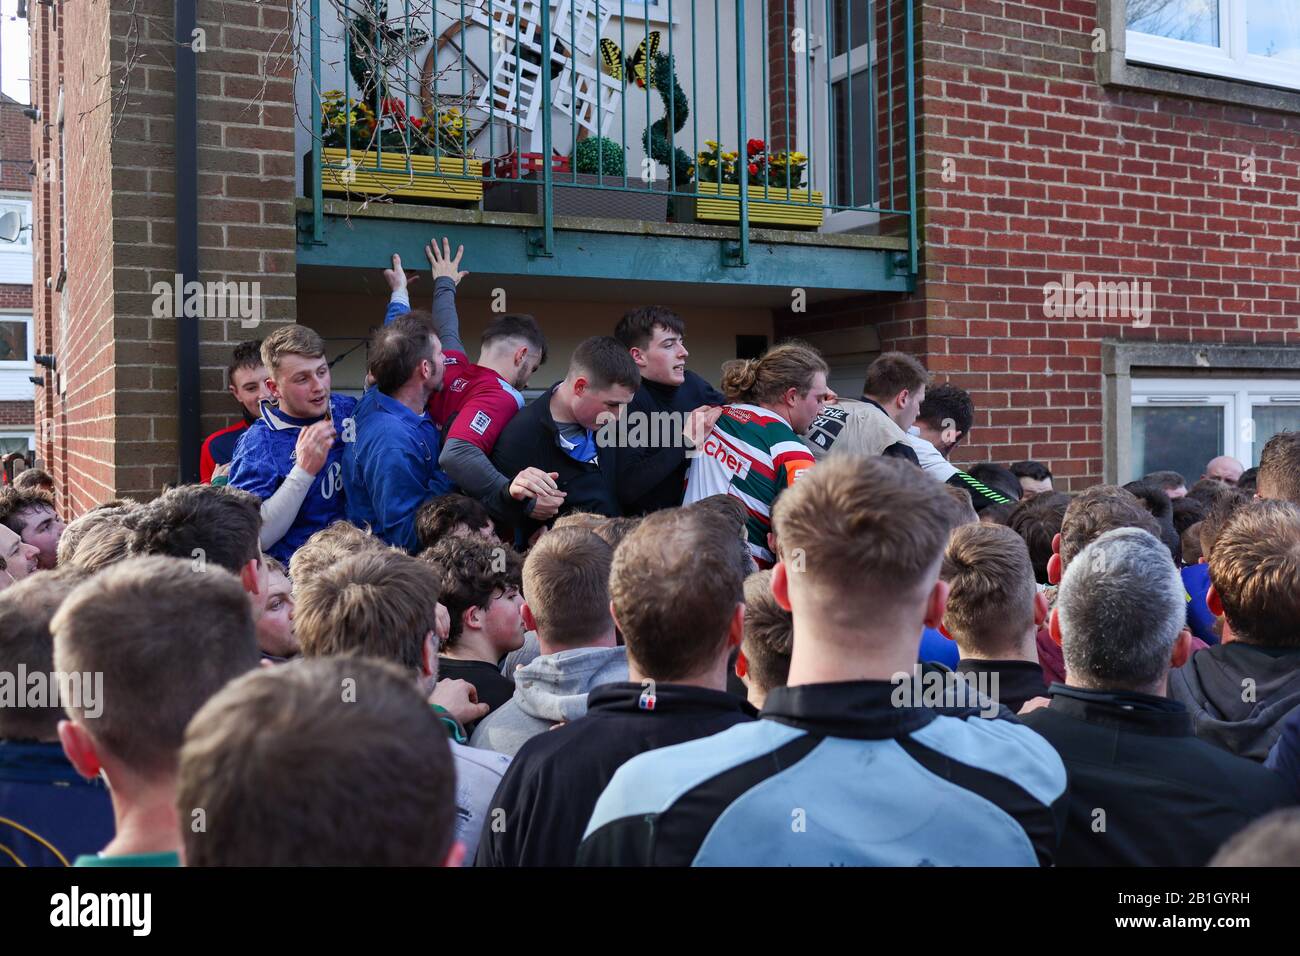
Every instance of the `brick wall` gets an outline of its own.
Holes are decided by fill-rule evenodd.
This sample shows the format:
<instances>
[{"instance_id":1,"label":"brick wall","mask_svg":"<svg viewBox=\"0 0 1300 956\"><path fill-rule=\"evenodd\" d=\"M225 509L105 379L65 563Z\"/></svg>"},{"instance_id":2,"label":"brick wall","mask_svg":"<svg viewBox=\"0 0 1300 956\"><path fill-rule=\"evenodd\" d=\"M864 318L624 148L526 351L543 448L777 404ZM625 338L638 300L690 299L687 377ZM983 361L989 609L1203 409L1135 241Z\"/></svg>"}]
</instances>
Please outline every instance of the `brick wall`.
<instances>
[{"instance_id":1,"label":"brick wall","mask_svg":"<svg viewBox=\"0 0 1300 956\"><path fill-rule=\"evenodd\" d=\"M60 356L63 392L55 402L56 440L50 443L74 513L112 495L150 496L177 478L176 318L155 317L156 283L172 285L176 268L174 174L174 44L171 3L164 0L114 0L108 5L60 5L65 18L56 36L44 6L33 5L33 94L56 99L60 75L65 85L66 116L69 321ZM200 318L203 429L212 430L229 420L230 404L222 379L232 344L294 317L294 282L292 53L288 0L229 0L198 3L203 50L195 50L198 70L200 281L259 283L265 319L259 328L243 329L238 318ZM107 100L109 59L115 86L129 74L128 92L100 110L89 107ZM59 271L57 241L38 265L38 283ZM43 213L58 223L58 182L44 190L52 206ZM45 324L59 325L57 294L45 301ZM63 65L48 51L66 39ZM57 130L43 146L57 150Z\"/></svg>"},{"instance_id":2,"label":"brick wall","mask_svg":"<svg viewBox=\"0 0 1300 956\"><path fill-rule=\"evenodd\" d=\"M1171 342L1300 344L1300 116L1099 85L1090 34L1098 26L1096 0L918 0L919 155L923 266L915 297L877 297L809 315L780 317L783 333L868 323L880 324L884 342L919 353L938 380L949 379L971 391L979 409L970 445L953 456L961 461L1039 459L1050 463L1065 488L1078 489L1099 480L1102 472L1101 339ZM1052 319L1044 317L1044 286L1071 271L1081 279L1150 281L1156 306L1145 328L1121 319ZM1242 163L1253 156L1256 182L1245 181Z\"/></svg>"},{"instance_id":3,"label":"brick wall","mask_svg":"<svg viewBox=\"0 0 1300 956\"><path fill-rule=\"evenodd\" d=\"M16 427L30 427L33 422L33 401L0 401L0 426L7 430Z\"/></svg>"},{"instance_id":4,"label":"brick wall","mask_svg":"<svg viewBox=\"0 0 1300 956\"><path fill-rule=\"evenodd\" d=\"M0 155L6 162L0 164L0 190L29 192L31 188L31 179L28 166L21 161L30 158L31 121L23 114L24 105L0 93Z\"/></svg>"}]
</instances>

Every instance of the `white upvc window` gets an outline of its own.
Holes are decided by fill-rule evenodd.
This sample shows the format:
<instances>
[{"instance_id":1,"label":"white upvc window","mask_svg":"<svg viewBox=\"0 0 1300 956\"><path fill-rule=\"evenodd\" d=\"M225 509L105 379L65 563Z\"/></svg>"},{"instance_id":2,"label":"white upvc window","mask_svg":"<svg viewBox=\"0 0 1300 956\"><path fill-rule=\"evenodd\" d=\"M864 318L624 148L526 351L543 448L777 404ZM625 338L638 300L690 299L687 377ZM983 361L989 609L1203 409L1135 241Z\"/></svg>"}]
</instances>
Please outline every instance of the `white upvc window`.
<instances>
[{"instance_id":1,"label":"white upvc window","mask_svg":"<svg viewBox=\"0 0 1300 956\"><path fill-rule=\"evenodd\" d=\"M1131 475L1120 475L1121 482L1138 479L1155 470L1177 470L1190 485L1200 477L1208 460L1221 454L1235 457L1247 467L1257 466L1263 445L1278 432L1300 430L1300 378L1280 379L1132 378L1131 442Z\"/></svg>"},{"instance_id":2,"label":"white upvc window","mask_svg":"<svg viewBox=\"0 0 1300 956\"><path fill-rule=\"evenodd\" d=\"M818 183L828 185L825 202L850 208L828 212L822 232L843 232L876 224L880 215L867 209L878 204L880 155L875 147L878 122L876 95L879 76L878 47L874 38L880 15L875 5L847 0L813 0L814 36L810 76L805 78L802 64L796 71L798 83L812 85L815 154L811 158ZM894 150L894 177L906 178L906 148ZM801 117L799 133L804 132Z\"/></svg>"},{"instance_id":3,"label":"white upvc window","mask_svg":"<svg viewBox=\"0 0 1300 956\"><path fill-rule=\"evenodd\" d=\"M1300 3L1295 0L1127 0L1126 60L1135 62L1292 89L1300 89Z\"/></svg>"}]
</instances>

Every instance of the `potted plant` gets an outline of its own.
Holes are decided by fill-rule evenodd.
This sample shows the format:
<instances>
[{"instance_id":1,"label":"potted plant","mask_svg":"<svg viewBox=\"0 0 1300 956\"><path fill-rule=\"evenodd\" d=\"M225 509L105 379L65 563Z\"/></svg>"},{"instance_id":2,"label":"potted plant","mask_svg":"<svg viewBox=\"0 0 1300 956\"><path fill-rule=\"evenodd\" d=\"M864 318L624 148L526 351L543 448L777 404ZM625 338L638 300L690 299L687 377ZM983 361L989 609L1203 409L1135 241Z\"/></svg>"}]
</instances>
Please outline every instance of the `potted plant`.
<instances>
[{"instance_id":1,"label":"potted plant","mask_svg":"<svg viewBox=\"0 0 1300 956\"><path fill-rule=\"evenodd\" d=\"M739 151L724 151L718 141L706 140L707 149L697 156L697 197L692 201L677 204L684 220L707 222L738 222L741 167L743 160L748 186L749 218L752 223L790 228L819 228L824 219L823 194L819 191L810 191L805 185L808 156L796 151L770 152L762 139L749 139L742 161Z\"/></svg>"},{"instance_id":2,"label":"potted plant","mask_svg":"<svg viewBox=\"0 0 1300 956\"><path fill-rule=\"evenodd\" d=\"M608 137L591 137L578 142L571 157L552 156L552 190L554 215L562 216L664 221L667 211L666 185L661 182L647 184L638 179L626 180L626 148ZM519 155L511 154L492 165L498 180L509 180L491 183L484 197L484 210L539 213L541 209L542 158L540 154L526 153Z\"/></svg>"},{"instance_id":3,"label":"potted plant","mask_svg":"<svg viewBox=\"0 0 1300 956\"><path fill-rule=\"evenodd\" d=\"M322 193L333 195L356 194L459 203L477 203L482 197L483 185L466 140L465 118L458 107L435 108L432 116L410 117L402 99L392 95L385 76L384 51L385 45L422 42L428 36L421 31L397 30L388 25L386 0L362 0L358 14L349 20L349 71L356 84L357 98L346 97L342 91L330 90L322 95L321 170ZM310 168L303 181L310 182Z\"/></svg>"}]
</instances>

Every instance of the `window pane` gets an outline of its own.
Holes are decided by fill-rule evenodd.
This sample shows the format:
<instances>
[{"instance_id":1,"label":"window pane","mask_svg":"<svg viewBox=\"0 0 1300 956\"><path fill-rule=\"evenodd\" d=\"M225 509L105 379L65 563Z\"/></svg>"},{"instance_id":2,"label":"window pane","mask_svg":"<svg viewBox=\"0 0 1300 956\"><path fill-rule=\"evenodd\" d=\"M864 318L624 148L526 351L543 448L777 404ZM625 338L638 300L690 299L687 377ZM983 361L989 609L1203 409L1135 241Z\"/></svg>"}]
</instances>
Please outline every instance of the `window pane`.
<instances>
[{"instance_id":1,"label":"window pane","mask_svg":"<svg viewBox=\"0 0 1300 956\"><path fill-rule=\"evenodd\" d=\"M28 322L24 320L11 321L0 321L0 361L30 361L27 344L27 332Z\"/></svg>"},{"instance_id":2,"label":"window pane","mask_svg":"<svg viewBox=\"0 0 1300 956\"><path fill-rule=\"evenodd\" d=\"M1134 406L1132 418L1132 448L1133 474L1126 480L1135 480L1150 472L1160 470L1176 470L1192 483L1200 476L1209 460L1223 453L1224 409L1216 406Z\"/></svg>"},{"instance_id":3,"label":"window pane","mask_svg":"<svg viewBox=\"0 0 1300 956\"><path fill-rule=\"evenodd\" d=\"M1216 47L1220 46L1219 33L1219 0L1129 0L1127 10L1127 27L1137 32ZM1265 6L1276 0L1264 0Z\"/></svg>"},{"instance_id":4,"label":"window pane","mask_svg":"<svg viewBox=\"0 0 1300 956\"><path fill-rule=\"evenodd\" d=\"M851 206L863 206L872 204L874 195L874 152L871 145L871 133L875 124L871 84L872 70L864 69L847 80L842 80L833 84L833 104L835 131L835 193L833 201L836 205Z\"/></svg>"},{"instance_id":5,"label":"window pane","mask_svg":"<svg viewBox=\"0 0 1300 956\"><path fill-rule=\"evenodd\" d=\"M1300 63L1300 5L1291 0L1284 2L1277 0L1247 0L1247 45L1249 53Z\"/></svg>"},{"instance_id":6,"label":"window pane","mask_svg":"<svg viewBox=\"0 0 1300 956\"><path fill-rule=\"evenodd\" d=\"M1254 427L1254 442L1250 466L1257 466L1263 446L1275 434L1285 431L1300 431L1300 406L1276 405L1253 405L1252 412Z\"/></svg>"},{"instance_id":7,"label":"window pane","mask_svg":"<svg viewBox=\"0 0 1300 956\"><path fill-rule=\"evenodd\" d=\"M844 54L849 49L866 45L870 36L870 27L873 17L871 5L863 0L832 0L832 14L833 20L831 33L832 55L837 56Z\"/></svg>"}]
</instances>

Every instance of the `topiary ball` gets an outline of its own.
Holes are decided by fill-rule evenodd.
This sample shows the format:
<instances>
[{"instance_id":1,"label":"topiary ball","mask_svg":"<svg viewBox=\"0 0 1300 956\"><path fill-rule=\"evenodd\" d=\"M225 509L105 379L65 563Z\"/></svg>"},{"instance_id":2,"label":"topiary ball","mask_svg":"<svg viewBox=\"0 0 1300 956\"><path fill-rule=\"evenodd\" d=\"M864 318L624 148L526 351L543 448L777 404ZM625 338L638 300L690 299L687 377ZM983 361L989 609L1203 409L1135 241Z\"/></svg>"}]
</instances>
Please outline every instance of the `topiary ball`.
<instances>
[{"instance_id":1,"label":"topiary ball","mask_svg":"<svg viewBox=\"0 0 1300 956\"><path fill-rule=\"evenodd\" d=\"M591 137L578 143L574 151L575 172L582 174L624 176L626 168L625 147L606 137Z\"/></svg>"}]
</instances>

